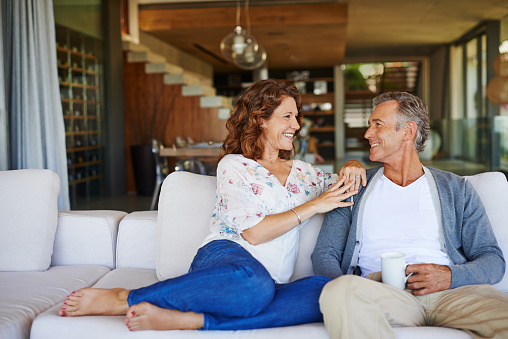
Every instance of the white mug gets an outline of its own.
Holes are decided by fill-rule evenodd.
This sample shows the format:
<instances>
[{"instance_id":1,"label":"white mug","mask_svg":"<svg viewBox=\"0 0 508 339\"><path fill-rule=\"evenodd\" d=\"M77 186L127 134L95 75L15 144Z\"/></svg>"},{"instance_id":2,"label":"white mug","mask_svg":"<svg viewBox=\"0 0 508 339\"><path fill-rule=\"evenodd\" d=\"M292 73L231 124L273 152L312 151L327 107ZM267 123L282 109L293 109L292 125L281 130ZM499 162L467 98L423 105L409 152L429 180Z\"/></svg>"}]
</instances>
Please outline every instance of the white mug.
<instances>
[{"instance_id":1,"label":"white mug","mask_svg":"<svg viewBox=\"0 0 508 339\"><path fill-rule=\"evenodd\" d=\"M397 288L404 289L408 278L411 274L407 276L405 273L406 267L410 264L406 263L406 258L404 253L400 252L387 252L382 254L381 255L381 264L382 282L389 285Z\"/></svg>"}]
</instances>

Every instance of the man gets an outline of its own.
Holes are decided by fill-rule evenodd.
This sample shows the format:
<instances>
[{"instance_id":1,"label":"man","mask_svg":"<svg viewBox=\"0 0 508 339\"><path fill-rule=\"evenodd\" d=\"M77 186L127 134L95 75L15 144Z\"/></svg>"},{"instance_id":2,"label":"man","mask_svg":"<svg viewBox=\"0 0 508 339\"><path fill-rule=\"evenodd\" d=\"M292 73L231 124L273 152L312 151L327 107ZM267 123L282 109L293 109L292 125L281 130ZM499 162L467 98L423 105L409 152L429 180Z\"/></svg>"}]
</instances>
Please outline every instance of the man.
<instances>
[{"instance_id":1,"label":"man","mask_svg":"<svg viewBox=\"0 0 508 339\"><path fill-rule=\"evenodd\" d=\"M476 338L508 338L508 295L489 286L502 280L505 268L505 262L480 199L471 184L464 179L451 173L423 167L417 154L423 150L429 130L429 120L427 106L421 99L404 92L383 93L374 99L375 108L369 119L369 127L365 135L370 144L370 160L383 163L383 167L367 170L368 185L354 197L354 207L332 210L327 214L320 232L312 258L315 274L337 278L325 286L320 298L320 306L330 338L396 338L392 326L443 326L465 330ZM410 265L406 267L407 282L406 291L379 282L380 254L390 251L404 252Z\"/></svg>"}]
</instances>

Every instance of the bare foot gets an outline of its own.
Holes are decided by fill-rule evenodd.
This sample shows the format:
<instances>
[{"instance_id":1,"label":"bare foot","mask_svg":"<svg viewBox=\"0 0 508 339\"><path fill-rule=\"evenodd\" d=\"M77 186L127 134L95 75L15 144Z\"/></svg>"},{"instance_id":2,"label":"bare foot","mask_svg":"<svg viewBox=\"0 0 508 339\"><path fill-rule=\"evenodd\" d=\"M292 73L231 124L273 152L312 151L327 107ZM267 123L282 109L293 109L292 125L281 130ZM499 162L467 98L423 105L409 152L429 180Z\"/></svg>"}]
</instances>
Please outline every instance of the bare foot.
<instances>
[{"instance_id":1,"label":"bare foot","mask_svg":"<svg viewBox=\"0 0 508 339\"><path fill-rule=\"evenodd\" d=\"M119 288L113 289L84 288L74 292L65 299L64 303L58 313L59 316L67 316L69 317L91 315L125 315L129 308L127 300L129 290Z\"/></svg>"},{"instance_id":2,"label":"bare foot","mask_svg":"<svg viewBox=\"0 0 508 339\"><path fill-rule=\"evenodd\" d=\"M204 325L204 315L193 312L183 312L176 310L162 308L146 302L143 302L139 304L131 306L128 311L125 322L130 331L151 330L193 330L202 328Z\"/></svg>"}]
</instances>

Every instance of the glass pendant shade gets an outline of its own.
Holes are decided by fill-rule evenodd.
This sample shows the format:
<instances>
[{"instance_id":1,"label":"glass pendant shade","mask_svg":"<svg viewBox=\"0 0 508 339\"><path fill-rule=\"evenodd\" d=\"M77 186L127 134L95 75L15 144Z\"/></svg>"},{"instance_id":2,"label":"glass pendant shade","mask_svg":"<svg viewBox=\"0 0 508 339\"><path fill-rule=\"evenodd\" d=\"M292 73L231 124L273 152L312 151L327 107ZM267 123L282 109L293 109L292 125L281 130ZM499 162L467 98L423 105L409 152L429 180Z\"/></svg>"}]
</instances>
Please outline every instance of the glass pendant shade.
<instances>
[{"instance_id":1,"label":"glass pendant shade","mask_svg":"<svg viewBox=\"0 0 508 339\"><path fill-rule=\"evenodd\" d=\"M489 83L487 87L487 95L489 100L495 104L500 105L508 104L508 77L501 77L499 76L492 79Z\"/></svg>"},{"instance_id":2,"label":"glass pendant shade","mask_svg":"<svg viewBox=\"0 0 508 339\"><path fill-rule=\"evenodd\" d=\"M224 57L242 69L252 70L261 66L266 61L266 53L262 47L257 43L256 39L240 26L236 26L233 32L222 39L220 46L221 51Z\"/></svg>"},{"instance_id":3,"label":"glass pendant shade","mask_svg":"<svg viewBox=\"0 0 508 339\"><path fill-rule=\"evenodd\" d=\"M243 30L241 26L236 26L233 32L224 37L221 42L220 47L222 53L224 57L230 61L234 61L237 57L243 55L246 50L248 45L253 45L257 46L257 42L253 36L249 34L246 30Z\"/></svg>"},{"instance_id":4,"label":"glass pendant shade","mask_svg":"<svg viewBox=\"0 0 508 339\"><path fill-rule=\"evenodd\" d=\"M506 77L508 77L508 51L507 53L499 54L496 58L494 62L494 69L495 73L499 76Z\"/></svg>"},{"instance_id":5,"label":"glass pendant shade","mask_svg":"<svg viewBox=\"0 0 508 339\"><path fill-rule=\"evenodd\" d=\"M243 55L237 57L233 62L240 68L247 70L254 70L262 66L266 62L267 55L263 47L259 45L247 44L245 52Z\"/></svg>"}]
</instances>

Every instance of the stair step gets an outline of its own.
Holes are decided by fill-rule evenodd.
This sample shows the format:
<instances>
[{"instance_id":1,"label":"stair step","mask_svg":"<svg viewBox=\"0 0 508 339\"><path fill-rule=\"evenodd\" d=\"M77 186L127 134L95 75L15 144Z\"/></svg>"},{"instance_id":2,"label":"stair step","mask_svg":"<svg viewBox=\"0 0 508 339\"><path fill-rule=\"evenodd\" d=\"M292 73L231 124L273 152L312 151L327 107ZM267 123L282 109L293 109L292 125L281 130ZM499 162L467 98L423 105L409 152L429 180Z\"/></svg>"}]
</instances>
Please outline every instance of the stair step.
<instances>
[{"instance_id":1,"label":"stair step","mask_svg":"<svg viewBox=\"0 0 508 339\"><path fill-rule=\"evenodd\" d=\"M200 98L200 107L203 108L210 108L214 107L223 108L232 108L232 98L228 97L220 96L204 96Z\"/></svg>"},{"instance_id":2,"label":"stair step","mask_svg":"<svg viewBox=\"0 0 508 339\"><path fill-rule=\"evenodd\" d=\"M184 71L184 73L178 74L165 74L164 77L164 83L168 85L179 84L192 86L193 85L199 85L200 81L201 80L197 77L192 75Z\"/></svg>"},{"instance_id":3,"label":"stair step","mask_svg":"<svg viewBox=\"0 0 508 339\"><path fill-rule=\"evenodd\" d=\"M182 67L173 64L167 63L146 63L145 66L145 72L149 74L160 73L176 74L180 74L184 73L184 71Z\"/></svg>"},{"instance_id":4,"label":"stair step","mask_svg":"<svg viewBox=\"0 0 508 339\"><path fill-rule=\"evenodd\" d=\"M149 51L150 49L146 46L141 44L137 44L131 41L122 41L122 50L127 51L138 52Z\"/></svg>"},{"instance_id":5,"label":"stair step","mask_svg":"<svg viewBox=\"0 0 508 339\"><path fill-rule=\"evenodd\" d=\"M165 63L166 59L162 56L158 54L147 51L141 51L137 52L128 52L127 57L127 61L132 63L139 62L160 63Z\"/></svg>"},{"instance_id":6,"label":"stair step","mask_svg":"<svg viewBox=\"0 0 508 339\"><path fill-rule=\"evenodd\" d=\"M207 96L212 97L216 95L216 89L212 87L203 85L193 85L191 86L182 86L182 96Z\"/></svg>"},{"instance_id":7,"label":"stair step","mask_svg":"<svg viewBox=\"0 0 508 339\"><path fill-rule=\"evenodd\" d=\"M219 109L218 107L218 118L222 120L226 120L230 117L231 109L229 108L224 107L220 107Z\"/></svg>"}]
</instances>

